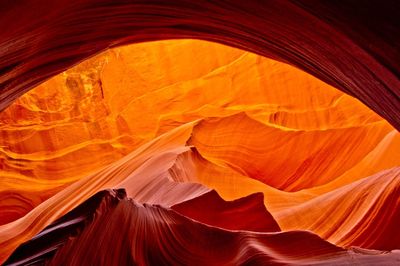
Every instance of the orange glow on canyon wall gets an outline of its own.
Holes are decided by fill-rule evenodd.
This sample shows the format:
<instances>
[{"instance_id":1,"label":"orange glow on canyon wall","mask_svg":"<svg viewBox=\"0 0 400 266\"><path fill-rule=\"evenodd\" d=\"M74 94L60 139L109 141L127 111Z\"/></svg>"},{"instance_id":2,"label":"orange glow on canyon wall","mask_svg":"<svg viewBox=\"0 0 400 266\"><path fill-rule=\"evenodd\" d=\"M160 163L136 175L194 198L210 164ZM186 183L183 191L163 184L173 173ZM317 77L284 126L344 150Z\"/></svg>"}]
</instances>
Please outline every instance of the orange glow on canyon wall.
<instances>
[{"instance_id":1,"label":"orange glow on canyon wall","mask_svg":"<svg viewBox=\"0 0 400 266\"><path fill-rule=\"evenodd\" d=\"M300 264L308 264L324 260L328 263L339 263L353 259L360 262L390 260L395 253L363 250L368 249L388 251L400 248L400 134L389 123L356 99L292 66L239 49L200 40L167 40L128 45L107 50L46 81L18 99L0 114L0 251L0 261L4 262L24 242L51 234L45 228L69 222L86 212L87 223L69 241L66 235L62 246L52 255L43 259L54 265L69 263L120 265L128 262L111 259L136 248L131 261L142 264L164 261L172 263L167 255L151 261L146 255L146 239L155 245L159 254L173 253L183 246L197 254L201 263L239 263L265 261ZM111 255L103 258L88 248L102 238L111 240L113 230L119 229L132 241L109 250ZM220 252L218 259L203 250L201 243L208 243ZM224 252L219 242L211 236L212 233L229 242ZM184 229L190 230L199 242L192 243L186 238ZM170 255L190 265L189 254ZM255 244L263 255L257 259L250 251ZM246 247L248 251L237 257L228 255ZM266 252L267 248L277 250L273 255ZM82 207L91 205L93 214ZM129 216L131 223L120 222ZM150 236L144 233L152 230L154 234ZM134 220L141 226L134 227ZM106 223L108 229L101 232ZM361 250L353 253L353 247ZM250 239L244 244L242 238Z\"/></svg>"}]
</instances>

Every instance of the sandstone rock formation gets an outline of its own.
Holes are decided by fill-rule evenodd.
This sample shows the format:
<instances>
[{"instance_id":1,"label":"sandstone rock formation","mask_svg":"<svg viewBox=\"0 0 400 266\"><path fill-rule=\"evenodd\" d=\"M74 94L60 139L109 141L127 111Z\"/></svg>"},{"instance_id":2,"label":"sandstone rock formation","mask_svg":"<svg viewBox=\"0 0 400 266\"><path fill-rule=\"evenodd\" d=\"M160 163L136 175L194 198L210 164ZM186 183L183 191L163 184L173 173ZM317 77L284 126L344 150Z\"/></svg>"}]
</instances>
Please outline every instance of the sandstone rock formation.
<instances>
[{"instance_id":1,"label":"sandstone rock formation","mask_svg":"<svg viewBox=\"0 0 400 266\"><path fill-rule=\"evenodd\" d=\"M340 7L332 3L297 1L279 1L267 3L234 1L202 5L189 1L166 3L82 0L53 2L42 0L31 2L22 0L6 3L0 10L0 26L20 12L22 18L0 35L0 245L0 263L7 265L47 264L52 265L201 265L240 264L315 265L346 264L396 265L400 259L400 136L400 94L398 34L395 3L391 7L368 2L354 14L348 11L355 8L353 1L347 1ZM220 42L231 46L205 41L179 38L194 38Z\"/></svg>"}]
</instances>

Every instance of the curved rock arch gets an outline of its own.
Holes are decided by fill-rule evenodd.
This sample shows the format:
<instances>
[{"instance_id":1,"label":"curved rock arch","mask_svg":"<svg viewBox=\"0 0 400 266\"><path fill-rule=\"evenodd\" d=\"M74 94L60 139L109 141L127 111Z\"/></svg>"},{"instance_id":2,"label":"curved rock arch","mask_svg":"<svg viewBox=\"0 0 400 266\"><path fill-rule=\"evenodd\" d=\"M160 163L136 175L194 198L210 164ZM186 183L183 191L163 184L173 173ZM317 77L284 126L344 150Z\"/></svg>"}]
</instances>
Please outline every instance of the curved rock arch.
<instances>
[{"instance_id":1,"label":"curved rock arch","mask_svg":"<svg viewBox=\"0 0 400 266\"><path fill-rule=\"evenodd\" d=\"M4 26L0 35L0 110L6 108L12 101L46 79L107 48L129 43L174 38L195 38L218 42L241 48L297 66L339 89L359 99L400 130L400 19L399 1L360 1L349 0L337 2L307 1L303 0L293 1L198 1L182 0L178 1L102 0L57 1L41 0L36 1L20 0L2 3L0 10L0 24Z\"/></svg>"}]
</instances>

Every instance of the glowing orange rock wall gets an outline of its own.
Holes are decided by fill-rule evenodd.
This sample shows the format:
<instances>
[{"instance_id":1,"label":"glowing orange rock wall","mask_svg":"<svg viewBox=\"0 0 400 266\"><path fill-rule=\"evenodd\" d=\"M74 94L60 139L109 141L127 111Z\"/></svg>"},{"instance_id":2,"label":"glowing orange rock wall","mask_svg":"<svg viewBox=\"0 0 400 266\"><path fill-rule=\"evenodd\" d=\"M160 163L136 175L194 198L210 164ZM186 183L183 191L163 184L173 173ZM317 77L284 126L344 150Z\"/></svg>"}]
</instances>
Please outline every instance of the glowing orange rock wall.
<instances>
[{"instance_id":1,"label":"glowing orange rock wall","mask_svg":"<svg viewBox=\"0 0 400 266\"><path fill-rule=\"evenodd\" d=\"M2 204L9 206L15 205L25 209L20 215L25 213L64 186L122 157L140 145L183 123L209 117L222 117L221 122L203 121L196 129L191 142L204 157L211 161L226 164L242 173L278 188L286 190L296 190L326 183L348 170L370 152L391 129L387 123L356 100L336 90L308 75L289 66L246 52L220 45L197 41L165 41L133 45L108 51L50 80L17 101L0 115L1 127L0 146L3 152L2 175L7 178L3 179ZM3 215L4 222L19 217L17 213L10 213L9 218ZM203 144L215 146L209 151ZM19 180L20 187L15 186L14 178ZM20 194L11 200L10 195ZM303 178L311 175L319 178ZM223 148L218 151L218 144Z\"/></svg>"},{"instance_id":2,"label":"glowing orange rock wall","mask_svg":"<svg viewBox=\"0 0 400 266\"><path fill-rule=\"evenodd\" d=\"M347 248L351 246L385 250L400 249L400 232L395 225L399 222L399 196L400 134L387 122L355 99L291 66L247 52L213 43L191 40L173 40L138 44L111 49L49 80L23 96L0 114L0 148L1 152L0 209L0 245L2 262L18 246L99 191L110 188L125 188L128 196L141 203L157 204L174 209L191 219L213 226L233 230L232 225L214 217L211 209L202 216L190 212L196 201L205 202L212 188L225 200L234 200L261 191L268 218L275 230L267 230L249 226L246 220L240 230L252 229L259 232L272 231L308 230L336 245ZM383 228L379 233L372 229L377 226ZM331 210L321 216L321 209Z\"/></svg>"}]
</instances>

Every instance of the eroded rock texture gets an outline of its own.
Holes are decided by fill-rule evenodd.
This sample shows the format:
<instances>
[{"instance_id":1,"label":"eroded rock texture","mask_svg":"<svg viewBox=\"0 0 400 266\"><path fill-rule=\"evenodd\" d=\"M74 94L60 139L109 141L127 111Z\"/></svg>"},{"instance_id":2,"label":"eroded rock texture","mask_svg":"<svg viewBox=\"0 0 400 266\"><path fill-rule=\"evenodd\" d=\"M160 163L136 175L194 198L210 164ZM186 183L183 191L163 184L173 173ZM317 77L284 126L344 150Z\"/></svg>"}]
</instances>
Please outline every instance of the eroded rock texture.
<instances>
[{"instance_id":1,"label":"eroded rock texture","mask_svg":"<svg viewBox=\"0 0 400 266\"><path fill-rule=\"evenodd\" d=\"M0 258L2 262L22 243L32 238L53 222L84 202L99 190L123 187L138 204L124 200L116 206L107 206L106 211L84 226L76 238L65 242L71 232L66 232L63 246L47 259L53 263L177 263L212 263L279 262L296 264L354 262L343 249L355 246L371 249L390 250L399 248L399 135L387 122L358 102L305 74L280 63L238 50L202 43L180 41L114 49L58 76L18 100L1 114ZM361 4L357 1L334 2L306 1L226 1L211 3L188 1L41 1L5 1L0 8L0 105L2 110L25 92L57 73L109 47L134 42L170 38L189 37L217 41L296 65L339 89L357 97L394 126L400 129L399 74L399 7L397 1L371 1ZM255 218L243 211L246 205L236 204L255 191L264 193L257 198L257 211L262 200L266 209ZM363 252L359 262L391 264L390 255L375 254L372 259ZM116 239L115 246L92 247L113 234L118 229L130 237ZM201 215L191 210L190 204L207 207L211 200L234 213L206 208ZM188 252L173 252L182 246L189 230L197 240ZM259 233L280 228L283 232L276 235L285 239L276 244L271 236ZM212 188L225 200L236 200L231 203L223 203L217 198L207 199ZM165 240L168 244L146 246L145 238ZM227 241L227 247L209 237L210 232ZM244 219L231 225L218 215L231 219ZM102 249L110 251L95 257L89 255ZM226 256L209 256L210 248L219 255L227 251ZM309 230L320 237L311 234L291 230ZM162 252L176 255L173 261ZM170 208L183 211L179 217ZM299 242L292 240L293 233L299 237ZM267 220L259 226L254 220ZM139 228L137 220L147 222ZM237 241L243 238L255 241Z\"/></svg>"},{"instance_id":2,"label":"eroded rock texture","mask_svg":"<svg viewBox=\"0 0 400 266\"><path fill-rule=\"evenodd\" d=\"M400 134L385 120L356 99L293 67L243 50L198 40L170 40L137 44L110 49L52 78L19 98L0 114L0 212L0 260L6 264L45 263L59 265L192 264L310 264L395 264L399 261L400 237Z\"/></svg>"},{"instance_id":3,"label":"eroded rock texture","mask_svg":"<svg viewBox=\"0 0 400 266\"><path fill-rule=\"evenodd\" d=\"M139 204L127 198L123 190L113 191L101 191L48 227L33 239L18 248L6 263L15 265L28 264L67 265L182 265L287 265L293 264L297 265L368 264L372 265L383 264L396 264L400 258L400 253L387 253L357 249L348 251L333 245L310 232L298 231L267 233L245 231L229 230L219 227L211 227L188 218L170 209L157 205ZM68 239L68 233L75 237ZM189 207L192 202L184 203ZM104 249L108 252L98 252ZM222 208L222 212L229 209Z\"/></svg>"},{"instance_id":4,"label":"eroded rock texture","mask_svg":"<svg viewBox=\"0 0 400 266\"><path fill-rule=\"evenodd\" d=\"M355 0L335 1L304 0L288 1L203 1L181 0L177 1L105 0L52 1L48 0L20 0L3 2L0 11L0 24L2 28L0 39L0 109L3 109L18 97L44 80L107 48L134 42L175 38L193 38L219 42L244 49L294 65L312 74L339 89L358 98L400 130L400 90L400 48L399 2L395 0L371 0L361 3Z\"/></svg>"}]
</instances>

